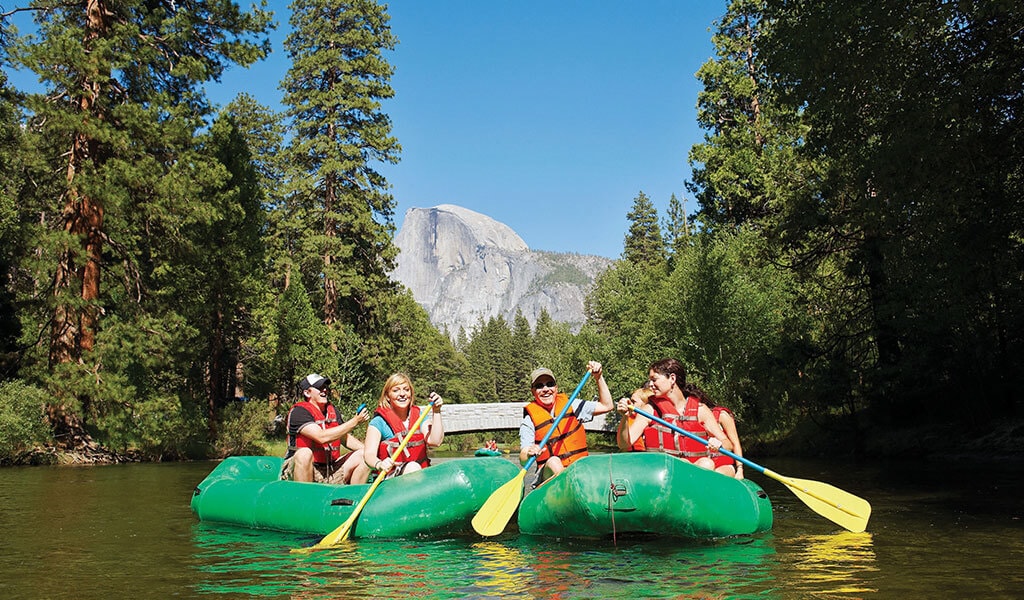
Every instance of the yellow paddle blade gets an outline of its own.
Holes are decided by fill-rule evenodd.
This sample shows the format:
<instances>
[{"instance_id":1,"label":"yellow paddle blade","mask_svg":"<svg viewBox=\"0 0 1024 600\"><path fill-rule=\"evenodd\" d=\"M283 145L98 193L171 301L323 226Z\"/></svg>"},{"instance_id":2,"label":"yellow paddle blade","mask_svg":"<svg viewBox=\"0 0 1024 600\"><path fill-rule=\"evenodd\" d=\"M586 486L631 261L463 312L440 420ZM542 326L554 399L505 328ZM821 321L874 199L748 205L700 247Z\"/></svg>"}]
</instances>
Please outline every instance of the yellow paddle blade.
<instances>
[{"instance_id":1,"label":"yellow paddle blade","mask_svg":"<svg viewBox=\"0 0 1024 600\"><path fill-rule=\"evenodd\" d=\"M495 536L502 532L515 512L521 500L526 469L521 469L517 476L493 492L477 513L472 520L472 526L477 533L484 536Z\"/></svg>"},{"instance_id":2,"label":"yellow paddle blade","mask_svg":"<svg viewBox=\"0 0 1024 600\"><path fill-rule=\"evenodd\" d=\"M859 533L865 531L871 512L871 505L864 499L828 484L816 481L784 477L766 468L764 474L784 484L813 511L852 532Z\"/></svg>"},{"instance_id":3,"label":"yellow paddle blade","mask_svg":"<svg viewBox=\"0 0 1024 600\"><path fill-rule=\"evenodd\" d=\"M291 549L291 553L307 553L334 546L342 541L347 539L353 525L358 515L358 512L353 512L349 518L337 528L328 534L316 544L310 547L298 548Z\"/></svg>"},{"instance_id":4,"label":"yellow paddle blade","mask_svg":"<svg viewBox=\"0 0 1024 600\"><path fill-rule=\"evenodd\" d=\"M316 550L336 545L341 541L347 539L358 514L354 511L353 514L340 526L326 536L318 543L311 547L311 550Z\"/></svg>"}]
</instances>

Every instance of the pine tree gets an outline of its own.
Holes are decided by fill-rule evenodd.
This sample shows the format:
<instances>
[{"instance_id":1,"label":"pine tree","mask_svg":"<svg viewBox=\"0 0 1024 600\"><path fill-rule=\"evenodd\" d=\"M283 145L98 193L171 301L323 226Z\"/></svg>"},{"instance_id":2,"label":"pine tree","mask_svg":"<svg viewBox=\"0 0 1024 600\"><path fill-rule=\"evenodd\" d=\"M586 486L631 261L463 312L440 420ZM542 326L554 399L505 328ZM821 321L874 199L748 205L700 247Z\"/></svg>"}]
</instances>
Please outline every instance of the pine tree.
<instances>
[{"instance_id":1,"label":"pine tree","mask_svg":"<svg viewBox=\"0 0 1024 600\"><path fill-rule=\"evenodd\" d=\"M512 338L512 357L514 361L512 376L516 390L522 389L529 386L528 376L534 367L534 342L530 323L518 308L513 321ZM509 399L518 397L515 391Z\"/></svg>"},{"instance_id":2,"label":"pine tree","mask_svg":"<svg viewBox=\"0 0 1024 600\"><path fill-rule=\"evenodd\" d=\"M286 91L283 100L294 135L285 153L290 170L281 220L286 247L300 272L302 283L319 297L323 322L329 325L339 322L353 323L361 334L371 331L383 295L394 292L389 276L397 252L392 243L394 202L384 176L376 170L375 163L397 163L400 147L391 133L391 121L381 109L381 102L394 94L389 82L393 69L382 55L398 43L390 31L386 9L372 0L296 0L291 4L293 30L284 43L292 64L281 86Z\"/></svg>"},{"instance_id":3,"label":"pine tree","mask_svg":"<svg viewBox=\"0 0 1024 600\"><path fill-rule=\"evenodd\" d=\"M694 172L687 188L696 195L701 220L712 230L718 227L729 228L749 223L770 229L774 217L786 209L784 203L791 189L806 190L816 179L814 164L800 159L797 154L807 130L798 111L779 101L780 90L771 76L758 50L758 43L766 26L763 16L763 0L732 0L712 37L717 56L707 61L696 73L704 88L698 95L698 124L707 131L704 142L693 146L688 157Z\"/></svg>"},{"instance_id":4,"label":"pine tree","mask_svg":"<svg viewBox=\"0 0 1024 600\"><path fill-rule=\"evenodd\" d=\"M684 205L673 192L670 198L664 222L662 226L665 233L665 240L670 259L669 263L670 269L674 263L674 259L683 253L690 239L690 232Z\"/></svg>"},{"instance_id":5,"label":"pine tree","mask_svg":"<svg viewBox=\"0 0 1024 600\"><path fill-rule=\"evenodd\" d=\"M623 258L628 261L648 267L664 269L666 261L666 245L659 226L657 212L648 196L641 191L634 199L633 207L627 215L630 225L625 240Z\"/></svg>"},{"instance_id":6,"label":"pine tree","mask_svg":"<svg viewBox=\"0 0 1024 600\"><path fill-rule=\"evenodd\" d=\"M17 262L23 255L24 228L18 206L20 191L25 181L24 157L28 149L19 125L20 116L13 90L8 88L6 75L0 71L0 169L4 169L0 181L0 281L4 282L0 290L0 379L13 378L18 368L17 347L21 329L16 312L15 275Z\"/></svg>"},{"instance_id":7,"label":"pine tree","mask_svg":"<svg viewBox=\"0 0 1024 600\"><path fill-rule=\"evenodd\" d=\"M232 117L223 112L212 126L210 137L211 151L228 172L228 178L219 193L210 195L217 218L210 223L198 225L193 231L196 236L196 247L206 249L198 255L201 261L197 269L206 300L202 305L201 330L206 334L207 352L208 403L211 422L217 411L242 390L242 382L238 378L242 361L242 340L254 334L255 326L251 318L253 304L261 298L265 283L263 272L264 252L262 234L266 223L259 177L245 138Z\"/></svg>"},{"instance_id":8,"label":"pine tree","mask_svg":"<svg viewBox=\"0 0 1024 600\"><path fill-rule=\"evenodd\" d=\"M32 119L27 128L49 154L50 174L37 193L39 215L46 220L46 238L40 238L40 250L50 262L52 288L44 292L52 298L48 354L54 386L65 387L76 379L66 371L57 377L56 366L83 363L82 375L88 372L88 353L95 348L102 315L119 315L123 320L134 311L117 304L137 302L147 294L146 273L161 267L160 236L174 236L193 215L185 204L217 176L209 158L195 152L194 137L210 111L201 84L218 78L230 63L246 65L264 56L270 46L263 36L270 19L265 11L242 12L235 4L200 0L184 4L130 0L114 5L98 0L81 3L49 3L36 11L37 34L13 40L9 51L14 64L37 73L46 91L26 96ZM65 438L70 444L80 437L79 421L89 415L94 393L82 388L63 395L49 408L52 422L76 433ZM125 283L125 293L104 290L104 280Z\"/></svg>"}]
</instances>

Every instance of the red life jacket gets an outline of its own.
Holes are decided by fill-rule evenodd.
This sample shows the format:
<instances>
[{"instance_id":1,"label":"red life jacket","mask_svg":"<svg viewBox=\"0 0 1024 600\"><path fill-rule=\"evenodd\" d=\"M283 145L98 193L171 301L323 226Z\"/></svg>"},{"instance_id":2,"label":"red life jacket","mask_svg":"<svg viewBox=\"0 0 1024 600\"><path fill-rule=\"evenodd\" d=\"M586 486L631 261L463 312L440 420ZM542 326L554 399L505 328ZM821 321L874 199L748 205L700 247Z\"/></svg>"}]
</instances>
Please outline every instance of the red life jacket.
<instances>
[{"instance_id":1,"label":"red life jacket","mask_svg":"<svg viewBox=\"0 0 1024 600\"><path fill-rule=\"evenodd\" d=\"M408 429L403 421L392 410L381 407L374 412L385 420L393 432L393 437L386 440L382 439L378 447L377 453L378 459L390 458L408 433ZM410 462L417 462L424 468L430 466L430 462L427 452L426 440L421 430L417 430L412 436L401 454L397 459L395 463ZM409 423L415 423L420 418L420 408L414 405L410 407Z\"/></svg>"},{"instance_id":2,"label":"red life jacket","mask_svg":"<svg viewBox=\"0 0 1024 600\"><path fill-rule=\"evenodd\" d=\"M314 463L321 464L333 463L340 458L341 439L322 445L307 437L297 433L289 436L289 451L293 452L300 448L308 448L312 450ZM293 408L301 407L307 410L314 418L313 422L324 430L340 426L334 404L327 404L326 416L316 403L306 400L295 404ZM290 425L291 411L289 411L288 418L287 431L291 431Z\"/></svg>"},{"instance_id":3,"label":"red life jacket","mask_svg":"<svg viewBox=\"0 0 1024 600\"><path fill-rule=\"evenodd\" d=\"M702 457L707 456L707 446L656 422L652 421L644 430L643 438L647 451L661 451L695 462ZM688 397L682 415L678 414L674 404L670 399L662 397L652 397L648 402L656 414L661 418L684 430L707 440L707 434L698 419L699 401L696 397Z\"/></svg>"},{"instance_id":4,"label":"red life jacket","mask_svg":"<svg viewBox=\"0 0 1024 600\"><path fill-rule=\"evenodd\" d=\"M726 455L720 453L712 457L716 468L723 466L734 466L737 464L734 459ZM720 415L722 412L726 412L731 416L735 417L731 410L722 406L715 406L712 410L715 421L721 425L720 420Z\"/></svg>"},{"instance_id":5,"label":"red life jacket","mask_svg":"<svg viewBox=\"0 0 1024 600\"><path fill-rule=\"evenodd\" d=\"M536 460L537 466L542 467L553 454L561 459L563 466L567 466L588 454L585 429L574 413L570 410L565 414L541 451ZM535 432L535 443L539 444L547 434L554 420L552 414L556 415L560 413L568 402L568 397L562 393L558 393L555 398L554 406L550 411L535 400L527 403L524 407L524 416L528 416L534 424Z\"/></svg>"}]
</instances>

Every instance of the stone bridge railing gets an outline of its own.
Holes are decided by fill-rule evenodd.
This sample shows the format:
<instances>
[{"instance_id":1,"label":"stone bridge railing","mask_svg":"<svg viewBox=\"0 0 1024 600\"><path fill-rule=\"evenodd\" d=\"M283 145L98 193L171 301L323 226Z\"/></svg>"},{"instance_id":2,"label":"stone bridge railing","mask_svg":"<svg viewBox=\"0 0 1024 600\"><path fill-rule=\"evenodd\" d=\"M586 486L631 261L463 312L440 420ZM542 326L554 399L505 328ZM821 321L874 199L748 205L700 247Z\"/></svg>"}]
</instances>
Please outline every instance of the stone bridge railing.
<instances>
[{"instance_id":1,"label":"stone bridge railing","mask_svg":"<svg viewBox=\"0 0 1024 600\"><path fill-rule=\"evenodd\" d=\"M523 417L523 407L526 402L503 402L499 403L461 404L444 404L442 411L445 433L475 432L505 430L517 430ZM612 431L607 423L614 423L614 412L603 415L599 415L592 421L585 424L585 429L589 431ZM605 419L610 416L611 422Z\"/></svg>"}]
</instances>

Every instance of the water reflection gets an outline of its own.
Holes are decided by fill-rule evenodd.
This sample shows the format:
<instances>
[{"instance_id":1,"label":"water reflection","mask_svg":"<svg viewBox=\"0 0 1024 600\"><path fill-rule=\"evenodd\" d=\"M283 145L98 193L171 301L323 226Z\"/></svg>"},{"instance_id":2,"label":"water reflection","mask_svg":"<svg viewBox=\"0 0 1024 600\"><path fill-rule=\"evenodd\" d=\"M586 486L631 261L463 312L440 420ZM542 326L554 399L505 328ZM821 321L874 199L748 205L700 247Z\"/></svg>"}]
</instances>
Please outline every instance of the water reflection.
<instances>
[{"instance_id":1,"label":"water reflection","mask_svg":"<svg viewBox=\"0 0 1024 600\"><path fill-rule=\"evenodd\" d=\"M785 557L783 562L789 587L798 590L813 590L816 594L830 596L861 595L878 591L868 583L878 570L871 532L857 533L842 531L825 535L801 535L779 541L780 545L786 546L786 550L780 550Z\"/></svg>"},{"instance_id":2,"label":"water reflection","mask_svg":"<svg viewBox=\"0 0 1024 600\"><path fill-rule=\"evenodd\" d=\"M511 598L528 588L532 575L532 567L527 556L519 549L495 541L485 541L472 544L470 548L474 556L475 575L473 583L457 591L463 592L468 596L500 597Z\"/></svg>"},{"instance_id":3,"label":"water reflection","mask_svg":"<svg viewBox=\"0 0 1024 600\"><path fill-rule=\"evenodd\" d=\"M770 586L776 551L771 536L734 538L703 543L682 544L653 539L621 540L617 546L609 540L585 542L512 536L492 541L457 539L421 541L347 541L330 550L308 554L292 554L289 549L311 543L293 535L200 524L195 525L196 568L202 575L194 590L203 594L259 596L323 597L582 598L619 596L624 589L643 589L643 598L667 598L697 594L701 597L732 597Z\"/></svg>"}]
</instances>

